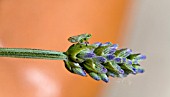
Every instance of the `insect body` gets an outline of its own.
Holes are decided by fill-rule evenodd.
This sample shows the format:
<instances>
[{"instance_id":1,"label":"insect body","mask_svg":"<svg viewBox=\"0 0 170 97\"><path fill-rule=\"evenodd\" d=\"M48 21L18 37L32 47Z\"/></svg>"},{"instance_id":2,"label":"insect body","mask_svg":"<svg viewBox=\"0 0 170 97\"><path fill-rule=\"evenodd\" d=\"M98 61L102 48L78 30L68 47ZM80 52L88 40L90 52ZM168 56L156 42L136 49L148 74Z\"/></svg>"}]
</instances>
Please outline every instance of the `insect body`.
<instances>
[{"instance_id":1,"label":"insect body","mask_svg":"<svg viewBox=\"0 0 170 97\"><path fill-rule=\"evenodd\" d=\"M90 39L92 35L90 34L80 34L82 35L73 36L68 38L68 41L72 43L81 43L89 41L87 40Z\"/></svg>"}]
</instances>

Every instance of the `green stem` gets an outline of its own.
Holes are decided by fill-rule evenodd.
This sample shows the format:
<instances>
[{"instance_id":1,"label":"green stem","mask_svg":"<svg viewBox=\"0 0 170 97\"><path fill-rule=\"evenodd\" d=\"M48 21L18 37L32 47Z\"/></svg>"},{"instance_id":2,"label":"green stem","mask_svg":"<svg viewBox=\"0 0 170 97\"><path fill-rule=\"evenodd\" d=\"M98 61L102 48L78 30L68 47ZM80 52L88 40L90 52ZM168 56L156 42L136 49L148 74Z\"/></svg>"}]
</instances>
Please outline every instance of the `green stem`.
<instances>
[{"instance_id":1,"label":"green stem","mask_svg":"<svg viewBox=\"0 0 170 97\"><path fill-rule=\"evenodd\" d=\"M22 58L28 58L37 59L41 59L56 60L66 60L67 58L67 57L64 53L64 52L53 51L49 50L36 49L22 48L0 48L0 57L7 57Z\"/></svg>"}]
</instances>

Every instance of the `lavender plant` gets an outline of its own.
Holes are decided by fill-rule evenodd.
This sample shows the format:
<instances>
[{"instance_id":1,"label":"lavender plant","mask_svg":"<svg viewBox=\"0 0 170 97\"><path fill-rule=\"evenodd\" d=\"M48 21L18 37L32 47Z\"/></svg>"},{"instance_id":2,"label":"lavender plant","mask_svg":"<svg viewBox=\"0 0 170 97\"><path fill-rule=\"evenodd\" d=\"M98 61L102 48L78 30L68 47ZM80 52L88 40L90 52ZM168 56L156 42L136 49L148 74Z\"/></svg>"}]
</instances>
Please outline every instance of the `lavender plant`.
<instances>
[{"instance_id":1,"label":"lavender plant","mask_svg":"<svg viewBox=\"0 0 170 97\"><path fill-rule=\"evenodd\" d=\"M105 82L109 82L109 76L114 77L121 77L121 78L125 77L130 74L134 74L135 75L139 73L143 73L144 69L139 64L141 61L146 59L146 56L139 53L136 54L132 53L132 50L127 48L119 49L117 44L112 44L111 42L107 42L103 44L99 42L93 44L89 44L88 39L90 39L92 35L90 34L80 34L82 35L73 36L69 38L68 39L69 42L73 43L68 49L66 52L62 52L47 50L36 49L22 48L0 48L0 57L5 57L26 58L40 59L59 60L64 60L65 65L66 69L72 73L77 74L82 76L86 76L87 74L97 81L102 80Z\"/></svg>"}]
</instances>

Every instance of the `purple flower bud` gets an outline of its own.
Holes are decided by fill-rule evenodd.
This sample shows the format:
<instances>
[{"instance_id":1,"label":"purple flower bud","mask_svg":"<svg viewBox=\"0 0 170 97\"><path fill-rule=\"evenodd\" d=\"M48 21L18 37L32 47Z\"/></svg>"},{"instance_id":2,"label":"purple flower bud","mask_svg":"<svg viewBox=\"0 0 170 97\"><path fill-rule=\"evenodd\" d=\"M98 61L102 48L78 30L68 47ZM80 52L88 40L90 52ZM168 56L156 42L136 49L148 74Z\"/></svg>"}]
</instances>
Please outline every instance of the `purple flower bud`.
<instances>
[{"instance_id":1,"label":"purple flower bud","mask_svg":"<svg viewBox=\"0 0 170 97\"><path fill-rule=\"evenodd\" d=\"M134 59L141 60L145 60L146 58L146 56L144 55L139 55Z\"/></svg>"},{"instance_id":2,"label":"purple flower bud","mask_svg":"<svg viewBox=\"0 0 170 97\"><path fill-rule=\"evenodd\" d=\"M82 76L86 76L86 74L82 68L72 68L73 72Z\"/></svg>"},{"instance_id":3,"label":"purple flower bud","mask_svg":"<svg viewBox=\"0 0 170 97\"><path fill-rule=\"evenodd\" d=\"M107 74L108 76L115 77L115 74L111 72L108 71Z\"/></svg>"},{"instance_id":4,"label":"purple flower bud","mask_svg":"<svg viewBox=\"0 0 170 97\"><path fill-rule=\"evenodd\" d=\"M100 74L100 76L103 81L107 83L108 81L109 83L109 79L106 74Z\"/></svg>"},{"instance_id":5,"label":"purple flower bud","mask_svg":"<svg viewBox=\"0 0 170 97\"><path fill-rule=\"evenodd\" d=\"M125 74L119 74L118 77L122 78L127 77L127 74L123 73Z\"/></svg>"},{"instance_id":6,"label":"purple flower bud","mask_svg":"<svg viewBox=\"0 0 170 97\"><path fill-rule=\"evenodd\" d=\"M126 58L118 57L117 57L113 60L117 63L126 63Z\"/></svg>"},{"instance_id":7,"label":"purple flower bud","mask_svg":"<svg viewBox=\"0 0 170 97\"><path fill-rule=\"evenodd\" d=\"M132 52L132 50L130 49L126 49L124 56L125 57L129 56Z\"/></svg>"},{"instance_id":8,"label":"purple flower bud","mask_svg":"<svg viewBox=\"0 0 170 97\"><path fill-rule=\"evenodd\" d=\"M105 58L101 56L98 56L93 58L95 62L100 63L105 63L107 61L106 58Z\"/></svg>"},{"instance_id":9,"label":"purple flower bud","mask_svg":"<svg viewBox=\"0 0 170 97\"><path fill-rule=\"evenodd\" d=\"M124 74L124 70L122 69L120 69L119 72L120 74Z\"/></svg>"},{"instance_id":10,"label":"purple flower bud","mask_svg":"<svg viewBox=\"0 0 170 97\"><path fill-rule=\"evenodd\" d=\"M102 43L101 42L97 42L91 45L97 47L98 47L102 45Z\"/></svg>"},{"instance_id":11,"label":"purple flower bud","mask_svg":"<svg viewBox=\"0 0 170 97\"><path fill-rule=\"evenodd\" d=\"M132 50L127 48L123 48L125 49L121 49L116 52L117 56L120 57L128 57L132 52Z\"/></svg>"},{"instance_id":12,"label":"purple flower bud","mask_svg":"<svg viewBox=\"0 0 170 97\"><path fill-rule=\"evenodd\" d=\"M113 60L117 63L121 63L121 59L122 58L118 57Z\"/></svg>"},{"instance_id":13,"label":"purple flower bud","mask_svg":"<svg viewBox=\"0 0 170 97\"><path fill-rule=\"evenodd\" d=\"M89 74L93 79L97 80L97 81L101 79L100 76L93 72L90 72Z\"/></svg>"},{"instance_id":14,"label":"purple flower bud","mask_svg":"<svg viewBox=\"0 0 170 97\"><path fill-rule=\"evenodd\" d=\"M116 49L118 48L118 44L114 44L110 47L112 47Z\"/></svg>"},{"instance_id":15,"label":"purple flower bud","mask_svg":"<svg viewBox=\"0 0 170 97\"><path fill-rule=\"evenodd\" d=\"M133 72L131 73L136 74L137 73L137 69L136 68L132 68Z\"/></svg>"},{"instance_id":16,"label":"purple flower bud","mask_svg":"<svg viewBox=\"0 0 170 97\"><path fill-rule=\"evenodd\" d=\"M116 51L116 49L112 47L108 47L104 49L103 53L106 54L114 54Z\"/></svg>"},{"instance_id":17,"label":"purple flower bud","mask_svg":"<svg viewBox=\"0 0 170 97\"><path fill-rule=\"evenodd\" d=\"M104 67L102 67L102 73L107 73L107 69Z\"/></svg>"},{"instance_id":18,"label":"purple flower bud","mask_svg":"<svg viewBox=\"0 0 170 97\"><path fill-rule=\"evenodd\" d=\"M122 63L126 63L126 58L122 58Z\"/></svg>"},{"instance_id":19,"label":"purple flower bud","mask_svg":"<svg viewBox=\"0 0 170 97\"><path fill-rule=\"evenodd\" d=\"M77 55L77 57L82 58L80 59L85 59L92 58L96 56L93 52L89 51L90 52L82 52Z\"/></svg>"},{"instance_id":20,"label":"purple flower bud","mask_svg":"<svg viewBox=\"0 0 170 97\"><path fill-rule=\"evenodd\" d=\"M107 42L101 45L102 46L109 46L113 43L109 42Z\"/></svg>"},{"instance_id":21,"label":"purple flower bud","mask_svg":"<svg viewBox=\"0 0 170 97\"><path fill-rule=\"evenodd\" d=\"M128 59L127 58L126 64L131 65L132 65L132 61Z\"/></svg>"},{"instance_id":22,"label":"purple flower bud","mask_svg":"<svg viewBox=\"0 0 170 97\"><path fill-rule=\"evenodd\" d=\"M95 68L93 68L97 71L95 72L102 73L107 73L107 69L102 65L99 63L95 63Z\"/></svg>"},{"instance_id":23,"label":"purple flower bud","mask_svg":"<svg viewBox=\"0 0 170 97\"><path fill-rule=\"evenodd\" d=\"M145 70L140 68L138 69L137 70L138 73L143 73L144 71Z\"/></svg>"},{"instance_id":24,"label":"purple flower bud","mask_svg":"<svg viewBox=\"0 0 170 97\"><path fill-rule=\"evenodd\" d=\"M118 70L120 74L124 74L124 70L120 68L122 67L118 66L117 65L117 70Z\"/></svg>"},{"instance_id":25,"label":"purple flower bud","mask_svg":"<svg viewBox=\"0 0 170 97\"><path fill-rule=\"evenodd\" d=\"M84 56L85 60L87 58L91 58L95 57L95 54L93 53L86 53Z\"/></svg>"},{"instance_id":26,"label":"purple flower bud","mask_svg":"<svg viewBox=\"0 0 170 97\"><path fill-rule=\"evenodd\" d=\"M112 54L116 52L116 49L112 47L108 48L110 49L108 53L108 54Z\"/></svg>"},{"instance_id":27,"label":"purple flower bud","mask_svg":"<svg viewBox=\"0 0 170 97\"><path fill-rule=\"evenodd\" d=\"M131 63L135 64L139 64L138 60L135 59L131 61L133 62Z\"/></svg>"},{"instance_id":28,"label":"purple flower bud","mask_svg":"<svg viewBox=\"0 0 170 97\"><path fill-rule=\"evenodd\" d=\"M112 55L108 54L110 55L106 55L106 59L108 60L112 60L116 57L113 55Z\"/></svg>"}]
</instances>

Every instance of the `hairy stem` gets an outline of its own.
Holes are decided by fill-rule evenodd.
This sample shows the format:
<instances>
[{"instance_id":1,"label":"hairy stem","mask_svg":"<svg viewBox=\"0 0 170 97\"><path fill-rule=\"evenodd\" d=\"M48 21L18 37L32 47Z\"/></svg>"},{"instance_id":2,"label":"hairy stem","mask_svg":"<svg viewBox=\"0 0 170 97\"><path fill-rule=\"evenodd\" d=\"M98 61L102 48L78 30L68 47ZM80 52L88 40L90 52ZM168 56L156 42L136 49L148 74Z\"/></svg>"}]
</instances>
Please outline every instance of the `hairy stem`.
<instances>
[{"instance_id":1,"label":"hairy stem","mask_svg":"<svg viewBox=\"0 0 170 97\"><path fill-rule=\"evenodd\" d=\"M56 60L66 60L67 58L67 57L64 53L64 52L53 51L49 50L36 49L22 48L0 48L0 57L7 57L22 58L28 58L37 59L41 59Z\"/></svg>"}]
</instances>

